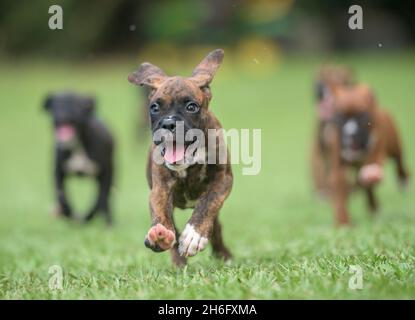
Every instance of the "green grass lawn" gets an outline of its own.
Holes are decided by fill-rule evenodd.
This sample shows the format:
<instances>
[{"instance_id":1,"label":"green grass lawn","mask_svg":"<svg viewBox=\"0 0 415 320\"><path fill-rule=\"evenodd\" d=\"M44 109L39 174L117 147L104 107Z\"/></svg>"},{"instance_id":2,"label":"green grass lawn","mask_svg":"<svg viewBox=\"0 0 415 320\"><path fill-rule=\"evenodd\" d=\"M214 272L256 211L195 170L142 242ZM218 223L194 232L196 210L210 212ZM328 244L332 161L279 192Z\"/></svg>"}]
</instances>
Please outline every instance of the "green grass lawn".
<instances>
[{"instance_id":1,"label":"green grass lawn","mask_svg":"<svg viewBox=\"0 0 415 320\"><path fill-rule=\"evenodd\" d=\"M135 131L138 114L137 90L126 81L127 74L139 65L133 61L115 61L87 64L66 65L52 62L12 64L0 63L0 100L0 297L5 299L60 298L201 299L346 298L350 299L415 298L415 200L413 183L404 194L397 187L391 164L387 166L386 179L378 190L382 207L378 218L370 219L362 194L356 194L350 204L353 227L337 229L333 228L333 214L329 205L316 200L311 192L307 160L313 128L313 98L311 92L313 73L322 59L313 58L285 57L278 66L263 74L252 74L239 68L226 59L212 86L213 96L211 107L226 128L262 128L262 170L258 176L243 176L240 165L234 165L234 188L221 213L225 240L235 257L232 263L224 264L213 259L208 249L189 260L189 266L180 270L171 266L169 253L156 254L144 247L143 240L150 225L145 165L148 137L138 139ZM108 123L117 139L117 162L116 183L113 194L113 208L116 224L111 230L99 219L88 225L78 225L52 217L53 195L51 170L52 158L52 137L49 119L40 106L47 91L69 88L97 95L100 115ZM395 115L403 136L408 166L415 173L415 89L415 53L348 56L337 57L336 61L351 64L356 70L359 77L373 86L381 103ZM90 181L73 179L70 183L70 193L79 212L86 211L95 188ZM62 266L64 275L63 290L53 291L48 288L49 268L54 265ZM363 271L363 290L348 289L350 265L359 265ZM191 212L175 211L181 228L185 223ZM171 67L169 71L180 71Z\"/></svg>"}]
</instances>

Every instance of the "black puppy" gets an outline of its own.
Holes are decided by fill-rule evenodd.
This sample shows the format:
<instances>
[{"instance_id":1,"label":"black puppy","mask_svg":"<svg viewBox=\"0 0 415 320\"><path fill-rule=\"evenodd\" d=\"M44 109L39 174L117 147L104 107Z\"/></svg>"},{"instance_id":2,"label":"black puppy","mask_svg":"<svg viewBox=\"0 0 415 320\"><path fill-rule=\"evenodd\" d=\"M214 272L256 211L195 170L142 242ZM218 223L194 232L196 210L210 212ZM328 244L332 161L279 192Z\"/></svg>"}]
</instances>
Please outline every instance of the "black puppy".
<instances>
[{"instance_id":1,"label":"black puppy","mask_svg":"<svg viewBox=\"0 0 415 320\"><path fill-rule=\"evenodd\" d=\"M44 108L49 112L53 119L55 138L55 167L54 171L56 195L58 204L58 213L69 218L74 216L70 205L67 200L64 183L66 177L71 174L94 177L97 181L99 189L96 202L86 216L85 221L91 220L97 212L101 211L105 215L106 223L111 224L112 220L109 204L110 191L113 178L113 156L114 142L111 134L104 124L95 116L95 100L90 97L84 97L68 92L49 95L44 102Z\"/></svg>"}]
</instances>

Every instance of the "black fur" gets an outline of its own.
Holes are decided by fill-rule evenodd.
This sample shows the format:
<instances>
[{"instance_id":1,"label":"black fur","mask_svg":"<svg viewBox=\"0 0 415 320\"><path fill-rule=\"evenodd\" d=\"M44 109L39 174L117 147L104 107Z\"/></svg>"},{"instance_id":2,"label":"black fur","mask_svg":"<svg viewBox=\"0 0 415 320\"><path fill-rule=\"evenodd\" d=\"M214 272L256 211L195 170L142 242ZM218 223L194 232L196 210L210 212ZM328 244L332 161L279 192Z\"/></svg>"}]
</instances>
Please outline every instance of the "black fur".
<instances>
[{"instance_id":1,"label":"black fur","mask_svg":"<svg viewBox=\"0 0 415 320\"><path fill-rule=\"evenodd\" d=\"M87 175L91 176L96 180L98 187L98 193L96 201L84 218L85 222L91 220L98 211L103 213L108 224L112 224L112 218L109 201L111 188L113 180L113 159L114 143L112 135L104 124L95 116L95 101L93 98L80 96L73 93L60 93L47 96L43 107L49 112L53 120L53 124L56 137L55 150L55 166L54 171L56 196L59 207L59 213L66 217L73 218L73 213L65 192L65 180L69 175L74 174L81 176ZM68 162L75 154L81 152L94 164L96 169L94 173L79 171L72 172L68 167ZM66 144L59 140L57 135L58 129L63 126L68 126L74 129L75 134L72 143Z\"/></svg>"}]
</instances>

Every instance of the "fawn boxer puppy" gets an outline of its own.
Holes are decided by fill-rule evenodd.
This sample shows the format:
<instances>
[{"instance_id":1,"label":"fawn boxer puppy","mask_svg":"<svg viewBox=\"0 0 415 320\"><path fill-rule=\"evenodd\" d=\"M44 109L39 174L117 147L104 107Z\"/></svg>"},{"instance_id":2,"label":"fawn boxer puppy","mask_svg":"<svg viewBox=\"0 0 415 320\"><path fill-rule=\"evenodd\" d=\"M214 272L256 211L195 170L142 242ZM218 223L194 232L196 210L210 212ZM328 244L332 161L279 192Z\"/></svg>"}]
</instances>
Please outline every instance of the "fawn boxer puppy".
<instances>
[{"instance_id":1,"label":"fawn boxer puppy","mask_svg":"<svg viewBox=\"0 0 415 320\"><path fill-rule=\"evenodd\" d=\"M392 117L379 107L370 88L364 85L356 85L352 86L332 86L333 98L333 114L322 137L322 150L326 175L324 177L329 188L334 207L337 224L346 224L350 222L347 206L347 200L349 192L347 177L347 172L349 168L355 171L357 185L363 188L367 196L370 211L375 213L378 208L378 203L374 193L374 188L383 178L383 165L388 157L395 161L397 174L400 182L405 185L408 180L408 172L403 162L400 139Z\"/></svg>"},{"instance_id":2,"label":"fawn boxer puppy","mask_svg":"<svg viewBox=\"0 0 415 320\"><path fill-rule=\"evenodd\" d=\"M354 73L351 69L345 66L339 65L333 65L329 64L323 66L319 71L316 78L315 85L315 90L316 96L318 103L318 120L321 122L328 120L332 117L333 113L333 103L332 92L331 88L335 86L343 86L348 87L354 85L356 81Z\"/></svg>"},{"instance_id":3,"label":"fawn boxer puppy","mask_svg":"<svg viewBox=\"0 0 415 320\"><path fill-rule=\"evenodd\" d=\"M137 71L129 75L128 80L134 84L147 87L149 91L149 109L153 139L147 167L147 176L150 189L150 208L152 225L145 239L145 245L156 252L171 250L173 262L177 265L186 264L186 257L195 255L205 249L210 239L214 255L227 260L231 255L222 240L221 226L218 220L218 213L232 188L233 178L228 154L224 162L219 161L219 152L216 152L214 163L204 161L209 155L210 149L203 147L205 158L196 162L193 150L193 140L179 143L183 136L195 129L204 133L203 145L208 147L208 129L221 129L220 123L208 107L211 99L210 84L223 59L223 50L218 49L208 54L194 70L192 76L187 78L177 76L169 77L159 68L149 63L143 63ZM193 208L193 212L180 236L173 219L173 211L176 207L181 209ZM215 138L215 152L223 143L223 137L219 132ZM159 140L159 132L165 133L164 142Z\"/></svg>"},{"instance_id":4,"label":"fawn boxer puppy","mask_svg":"<svg viewBox=\"0 0 415 320\"><path fill-rule=\"evenodd\" d=\"M114 144L112 136L108 129L95 115L95 100L90 97L85 97L69 92L50 94L44 102L44 109L48 111L52 118L54 128L55 144L55 166L54 170L56 195L58 204L57 213L69 218L73 218L73 212L66 195L65 186L65 179L71 175L92 177L97 181L99 189L97 198L95 203L85 217L85 221L89 221L99 212L103 213L108 224L113 223L109 205L110 190L113 177L113 152Z\"/></svg>"},{"instance_id":5,"label":"fawn boxer puppy","mask_svg":"<svg viewBox=\"0 0 415 320\"><path fill-rule=\"evenodd\" d=\"M321 68L317 74L315 82L315 94L317 102L317 116L316 131L312 145L311 162L311 168L314 186L315 191L323 198L327 197L329 192L327 183L326 182L326 167L324 164L325 160L323 156L323 138L329 127L330 122L333 116L334 110L333 104L334 100L331 88L336 87L347 87L352 86L355 82L355 76L352 70L345 66L328 64L321 67Z\"/></svg>"}]
</instances>

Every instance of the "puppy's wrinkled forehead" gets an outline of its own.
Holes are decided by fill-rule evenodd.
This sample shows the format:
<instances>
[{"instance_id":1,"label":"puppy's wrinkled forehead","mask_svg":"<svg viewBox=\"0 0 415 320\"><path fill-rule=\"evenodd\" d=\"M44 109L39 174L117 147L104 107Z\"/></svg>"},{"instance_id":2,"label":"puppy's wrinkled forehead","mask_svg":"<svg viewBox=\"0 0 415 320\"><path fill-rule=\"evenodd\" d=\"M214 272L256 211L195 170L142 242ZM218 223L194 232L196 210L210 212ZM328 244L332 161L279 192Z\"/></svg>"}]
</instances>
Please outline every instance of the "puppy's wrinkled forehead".
<instances>
[{"instance_id":1,"label":"puppy's wrinkled forehead","mask_svg":"<svg viewBox=\"0 0 415 320\"><path fill-rule=\"evenodd\" d=\"M165 103L170 104L176 102L181 102L191 100L197 101L202 106L204 96L202 91L192 80L182 77L176 76L167 78L153 94L150 98L153 100L162 99Z\"/></svg>"},{"instance_id":2,"label":"puppy's wrinkled forehead","mask_svg":"<svg viewBox=\"0 0 415 320\"><path fill-rule=\"evenodd\" d=\"M335 110L341 113L350 114L362 112L367 112L371 113L375 111L376 105L374 95L371 89L365 85L358 85L348 88L337 88L335 92Z\"/></svg>"},{"instance_id":3,"label":"puppy's wrinkled forehead","mask_svg":"<svg viewBox=\"0 0 415 320\"><path fill-rule=\"evenodd\" d=\"M324 65L320 70L317 76L317 80L329 86L350 86L355 83L355 76L352 70L345 66L337 65Z\"/></svg>"}]
</instances>

